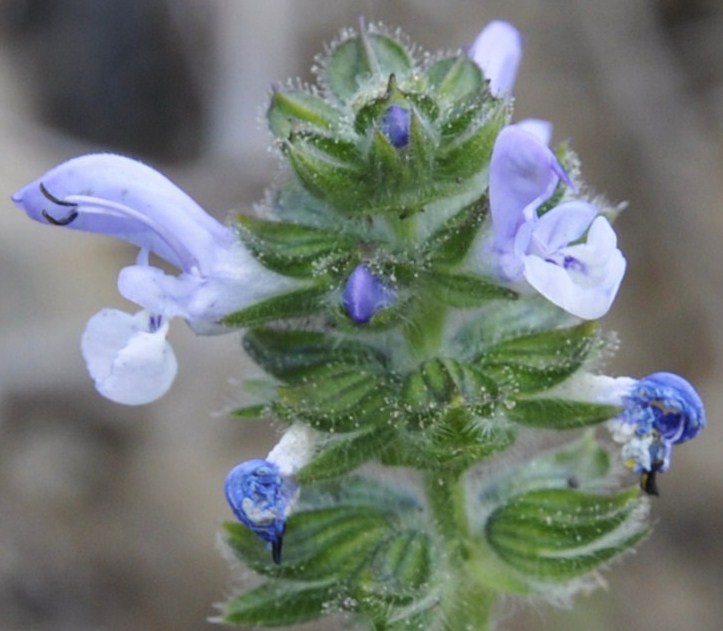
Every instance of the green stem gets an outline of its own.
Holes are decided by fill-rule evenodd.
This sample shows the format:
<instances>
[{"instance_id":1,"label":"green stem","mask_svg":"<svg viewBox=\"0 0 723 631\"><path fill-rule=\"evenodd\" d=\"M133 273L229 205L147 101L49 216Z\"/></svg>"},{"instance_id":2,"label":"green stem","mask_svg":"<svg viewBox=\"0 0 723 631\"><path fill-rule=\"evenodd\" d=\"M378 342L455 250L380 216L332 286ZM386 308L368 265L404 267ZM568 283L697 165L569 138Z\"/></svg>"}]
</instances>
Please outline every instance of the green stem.
<instances>
[{"instance_id":1,"label":"green stem","mask_svg":"<svg viewBox=\"0 0 723 631\"><path fill-rule=\"evenodd\" d=\"M462 553L460 547L468 532L468 526L465 505L465 496L462 481L459 476L444 471L426 472L424 482L428 502L438 531L448 546L448 552Z\"/></svg>"},{"instance_id":2,"label":"green stem","mask_svg":"<svg viewBox=\"0 0 723 631\"><path fill-rule=\"evenodd\" d=\"M445 612L446 628L473 631L487 631L491 629L491 614L495 599L495 593L477 579L475 566L470 563L468 520L466 510L465 490L462 477L448 472L432 472L425 474L424 485L429 506L433 516L436 528L446 552L449 579L442 588L441 597L441 605Z\"/></svg>"}]
</instances>

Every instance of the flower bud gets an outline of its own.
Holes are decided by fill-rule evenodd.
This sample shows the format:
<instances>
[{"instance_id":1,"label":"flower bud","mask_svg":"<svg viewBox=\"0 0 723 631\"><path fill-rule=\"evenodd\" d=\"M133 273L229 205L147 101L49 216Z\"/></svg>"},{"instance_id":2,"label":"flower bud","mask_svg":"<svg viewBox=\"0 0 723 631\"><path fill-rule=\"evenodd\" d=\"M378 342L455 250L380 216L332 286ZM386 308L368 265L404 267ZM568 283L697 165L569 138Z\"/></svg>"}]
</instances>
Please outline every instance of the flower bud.
<instances>
[{"instance_id":1,"label":"flower bud","mask_svg":"<svg viewBox=\"0 0 723 631\"><path fill-rule=\"evenodd\" d=\"M408 109L398 105L394 104L388 107L381 121L381 130L395 148L402 149L408 145L411 120L411 115Z\"/></svg>"},{"instance_id":2,"label":"flower bud","mask_svg":"<svg viewBox=\"0 0 723 631\"><path fill-rule=\"evenodd\" d=\"M390 305L394 297L393 291L386 287L379 278L372 274L364 264L359 264L349 277L343 292L343 301L344 309L352 320L358 324L366 323L380 310Z\"/></svg>"}]
</instances>

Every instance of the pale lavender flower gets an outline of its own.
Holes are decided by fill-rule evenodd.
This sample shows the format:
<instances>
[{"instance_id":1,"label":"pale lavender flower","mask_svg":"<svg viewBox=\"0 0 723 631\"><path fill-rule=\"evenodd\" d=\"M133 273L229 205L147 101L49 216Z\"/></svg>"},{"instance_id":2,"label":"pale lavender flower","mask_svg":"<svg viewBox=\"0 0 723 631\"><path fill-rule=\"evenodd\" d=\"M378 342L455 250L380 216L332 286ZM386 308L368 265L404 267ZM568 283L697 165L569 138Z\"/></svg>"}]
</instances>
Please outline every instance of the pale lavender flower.
<instances>
[{"instance_id":1,"label":"pale lavender flower","mask_svg":"<svg viewBox=\"0 0 723 631\"><path fill-rule=\"evenodd\" d=\"M540 121L529 121L505 127L499 134L494 146L490 164L489 193L492 224L492 242L486 245L496 263L497 271L504 280L515 282L523 278L536 290L552 302L573 315L585 319L597 319L608 311L617 293L625 271L626 261L617 246L616 235L607 219L599 215L597 209L589 203L577 200L561 203L540 216L538 212L541 205L551 197L561 179L572 188L572 183L546 143L550 129Z\"/></svg>"},{"instance_id":2,"label":"pale lavender flower","mask_svg":"<svg viewBox=\"0 0 723 631\"><path fill-rule=\"evenodd\" d=\"M511 24L504 21L497 20L491 22L482 30L469 47L467 51L468 56L479 66L489 83L489 88L492 95L501 98L511 97L513 91L518 68L522 55L522 38L518 30Z\"/></svg>"},{"instance_id":3,"label":"pale lavender flower","mask_svg":"<svg viewBox=\"0 0 723 631\"><path fill-rule=\"evenodd\" d=\"M137 161L111 154L93 154L72 159L59 165L19 191L11 199L31 217L41 223L109 235L141 247L136 265L124 268L119 275L118 286L122 295L145 309L135 317L112 310L104 310L92 318L83 337L82 349L90 373L101 393L117 402L129 404L147 403L165 394L175 374L175 360L169 347L164 346L168 319L182 316L197 333L207 334L227 331L218 321L224 316L284 288L284 280L260 265L242 245L231 230L206 213L197 203L160 173ZM150 252L180 270L175 276L149 264ZM137 375L145 372L149 382L140 396Z\"/></svg>"},{"instance_id":4,"label":"pale lavender flower","mask_svg":"<svg viewBox=\"0 0 723 631\"><path fill-rule=\"evenodd\" d=\"M366 323L380 310L390 305L394 299L394 292L389 288L363 264L359 264L354 270L347 281L342 295L344 308L351 319L358 324Z\"/></svg>"}]
</instances>

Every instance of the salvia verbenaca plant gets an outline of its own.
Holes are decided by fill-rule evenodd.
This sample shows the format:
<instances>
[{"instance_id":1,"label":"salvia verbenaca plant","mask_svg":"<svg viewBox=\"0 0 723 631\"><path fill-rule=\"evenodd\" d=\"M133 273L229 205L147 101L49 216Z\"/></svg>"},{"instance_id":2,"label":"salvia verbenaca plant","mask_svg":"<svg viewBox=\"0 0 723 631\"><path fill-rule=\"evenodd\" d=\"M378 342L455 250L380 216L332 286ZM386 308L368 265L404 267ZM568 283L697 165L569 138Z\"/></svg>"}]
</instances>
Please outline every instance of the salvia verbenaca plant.
<instances>
[{"instance_id":1,"label":"salvia verbenaca plant","mask_svg":"<svg viewBox=\"0 0 723 631\"><path fill-rule=\"evenodd\" d=\"M612 225L619 208L592 194L581 179L578 159L568 145L550 148L551 125L543 120L513 120L513 92L522 38L510 23L492 22L463 52L424 55L398 33L372 25L344 32L316 63L317 87L292 83L272 89L266 117L285 174L254 215L235 215L230 228L218 222L156 170L130 159L108 154L82 156L63 163L19 191L12 200L32 218L49 225L112 235L140 247L137 262L119 272L118 291L141 309L134 315L106 308L91 318L82 337L82 352L99 393L115 401L131 405L151 402L169 390L178 366L166 336L170 320L178 316L201 335L242 330L244 350L268 375L269 386L235 414L240 419L268 417L285 429L278 445L266 456L236 465L226 479L225 493L236 520L225 525L225 540L232 553L261 577L256 586L230 597L219 617L227 624L280 627L341 613L363 628L382 630L491 629L496 600L513 594L560 603L600 582L598 570L638 544L648 534L648 495L658 495L658 475L669 469L673 446L691 439L706 425L702 402L688 381L663 371L638 379L604 376L600 369L614 349L595 323L612 305L627 266ZM641 478L638 486L621 475L621 462ZM177 270L175 274L151 264L151 253ZM531 456L529 446L544 441L548 449ZM606 424L613 441L593 432Z\"/></svg>"}]
</instances>

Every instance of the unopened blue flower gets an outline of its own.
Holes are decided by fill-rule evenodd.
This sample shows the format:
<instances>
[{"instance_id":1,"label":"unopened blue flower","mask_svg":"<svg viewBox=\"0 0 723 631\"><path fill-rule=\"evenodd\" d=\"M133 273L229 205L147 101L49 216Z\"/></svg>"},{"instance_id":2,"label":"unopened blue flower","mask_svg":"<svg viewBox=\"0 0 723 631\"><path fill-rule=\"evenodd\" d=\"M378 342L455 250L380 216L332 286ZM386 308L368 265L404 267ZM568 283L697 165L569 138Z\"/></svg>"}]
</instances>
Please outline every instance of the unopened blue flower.
<instances>
[{"instance_id":1,"label":"unopened blue flower","mask_svg":"<svg viewBox=\"0 0 723 631\"><path fill-rule=\"evenodd\" d=\"M626 262L617 245L616 235L608 220L600 215L594 205L578 200L565 201L539 216L539 207L551 197L560 179L572 187L571 182L547 144L549 137L549 126L540 121L530 121L504 127L496 140L491 157L489 181L490 212L492 221L492 242L485 246L485 255L491 254L501 277L508 281L517 281L523 278L536 290L552 302L573 315L585 319L597 319L608 311L616 295L625 272Z\"/></svg>"},{"instance_id":2,"label":"unopened blue flower","mask_svg":"<svg viewBox=\"0 0 723 631\"><path fill-rule=\"evenodd\" d=\"M282 475L277 465L264 459L255 459L241 463L230 470L225 482L225 492L227 500L236 517L259 537L271 545L273 561L277 563L281 561L282 544L290 505L296 492L296 485L288 478Z\"/></svg>"},{"instance_id":3,"label":"unopened blue flower","mask_svg":"<svg viewBox=\"0 0 723 631\"><path fill-rule=\"evenodd\" d=\"M655 474L669 470L673 445L679 444L695 438L706 425L704 406L698 394L688 381L677 375L665 372L657 372L635 382L621 399L623 410L619 416L611 421L610 426L615 440L623 444L622 453L627 466L642 476L645 490L656 495Z\"/></svg>"},{"instance_id":4,"label":"unopened blue flower","mask_svg":"<svg viewBox=\"0 0 723 631\"><path fill-rule=\"evenodd\" d=\"M389 288L363 264L359 264L354 270L347 281L342 295L344 308L351 319L358 324L363 324L367 322L380 310L390 305L394 299L394 292Z\"/></svg>"},{"instance_id":5,"label":"unopened blue flower","mask_svg":"<svg viewBox=\"0 0 723 631\"><path fill-rule=\"evenodd\" d=\"M398 149L406 147L409 141L409 137L411 120L411 115L408 109L399 105L392 104L387 109L381 121L380 127L382 132L389 140L394 147Z\"/></svg>"},{"instance_id":6,"label":"unopened blue flower","mask_svg":"<svg viewBox=\"0 0 723 631\"><path fill-rule=\"evenodd\" d=\"M160 173L137 161L113 154L92 154L65 161L17 192L12 199L29 217L45 224L107 235L129 242L141 248L136 264L125 268L119 273L118 286L120 294L144 308L137 317L113 310L104 310L92 318L83 337L82 349L90 373L99 391L116 402L131 404L148 403L163 395L175 375L175 359L165 341L168 319L175 317L184 318L196 333L208 334L227 331L217 323L224 316L282 289L280 277L262 267L244 248L231 230L206 213L197 203ZM148 263L151 252L180 271L176 276ZM145 375L147 383L140 391L137 382Z\"/></svg>"},{"instance_id":7,"label":"unopened blue flower","mask_svg":"<svg viewBox=\"0 0 723 631\"><path fill-rule=\"evenodd\" d=\"M496 20L491 22L482 30L469 47L467 51L468 56L479 66L489 83L489 88L492 95L502 98L512 96L518 68L522 55L522 38L518 30L511 24L504 21Z\"/></svg>"}]
</instances>

